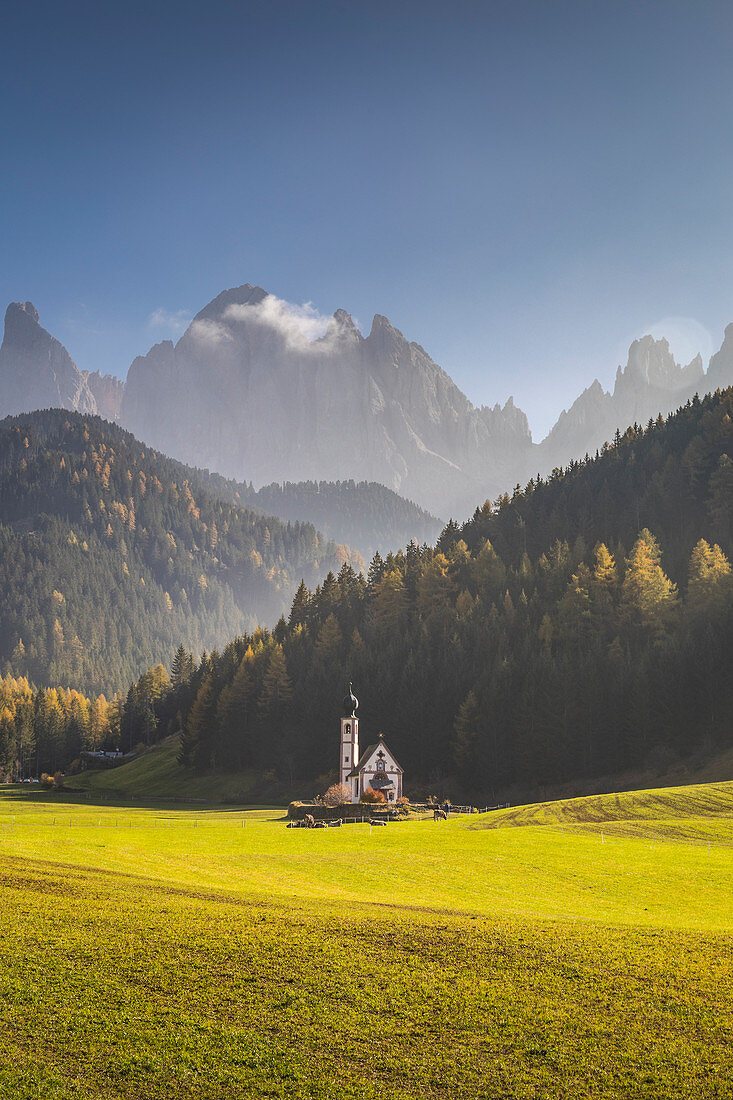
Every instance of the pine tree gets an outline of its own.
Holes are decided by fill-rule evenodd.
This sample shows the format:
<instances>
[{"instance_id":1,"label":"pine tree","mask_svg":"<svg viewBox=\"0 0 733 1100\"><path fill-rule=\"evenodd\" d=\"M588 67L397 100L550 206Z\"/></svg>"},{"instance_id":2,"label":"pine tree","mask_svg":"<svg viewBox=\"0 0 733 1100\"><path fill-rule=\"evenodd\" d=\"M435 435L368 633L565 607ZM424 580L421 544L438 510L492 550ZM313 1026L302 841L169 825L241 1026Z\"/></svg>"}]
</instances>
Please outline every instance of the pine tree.
<instances>
[{"instance_id":1,"label":"pine tree","mask_svg":"<svg viewBox=\"0 0 733 1100\"><path fill-rule=\"evenodd\" d=\"M453 742L453 755L456 767L463 781L470 785L475 778L475 772L477 749L480 733L481 712L475 692L471 689L458 709L454 724L455 736Z\"/></svg>"},{"instance_id":2,"label":"pine tree","mask_svg":"<svg viewBox=\"0 0 733 1100\"><path fill-rule=\"evenodd\" d=\"M340 655L343 649L343 636L336 616L331 612L318 633L315 644L315 651L324 663Z\"/></svg>"},{"instance_id":3,"label":"pine tree","mask_svg":"<svg viewBox=\"0 0 733 1100\"><path fill-rule=\"evenodd\" d=\"M216 713L217 699L214 692L213 674L209 673L204 679L198 691L187 721L179 755L180 762L189 764L197 770L204 770L211 765L216 734Z\"/></svg>"},{"instance_id":4,"label":"pine tree","mask_svg":"<svg viewBox=\"0 0 733 1100\"><path fill-rule=\"evenodd\" d=\"M622 614L633 635L640 631L650 633L659 641L669 627L678 602L677 588L661 568L661 553L658 542L648 529L643 529L626 561L626 571L622 586Z\"/></svg>"},{"instance_id":5,"label":"pine tree","mask_svg":"<svg viewBox=\"0 0 733 1100\"><path fill-rule=\"evenodd\" d=\"M259 703L259 708L262 715L277 720L283 717L288 703L292 695L292 686L287 667L285 656L281 645L275 645L272 650L263 680Z\"/></svg>"},{"instance_id":6,"label":"pine tree","mask_svg":"<svg viewBox=\"0 0 733 1100\"><path fill-rule=\"evenodd\" d=\"M692 551L690 562L687 606L693 615L704 616L723 613L729 609L732 590L731 581L731 566L718 544L710 545L705 539L700 539Z\"/></svg>"}]
</instances>

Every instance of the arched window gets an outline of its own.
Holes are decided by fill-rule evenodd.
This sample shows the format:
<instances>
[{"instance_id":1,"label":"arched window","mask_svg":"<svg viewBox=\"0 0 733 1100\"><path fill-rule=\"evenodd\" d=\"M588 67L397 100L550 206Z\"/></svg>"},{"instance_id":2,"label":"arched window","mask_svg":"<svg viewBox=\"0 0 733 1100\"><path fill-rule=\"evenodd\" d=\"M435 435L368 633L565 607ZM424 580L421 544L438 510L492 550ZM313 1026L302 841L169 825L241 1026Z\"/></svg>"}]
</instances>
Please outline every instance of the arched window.
<instances>
[{"instance_id":1,"label":"arched window","mask_svg":"<svg viewBox=\"0 0 733 1100\"><path fill-rule=\"evenodd\" d=\"M350 735L351 731L351 727L350 723L347 723L344 728L345 729L345 733L346 735Z\"/></svg>"}]
</instances>

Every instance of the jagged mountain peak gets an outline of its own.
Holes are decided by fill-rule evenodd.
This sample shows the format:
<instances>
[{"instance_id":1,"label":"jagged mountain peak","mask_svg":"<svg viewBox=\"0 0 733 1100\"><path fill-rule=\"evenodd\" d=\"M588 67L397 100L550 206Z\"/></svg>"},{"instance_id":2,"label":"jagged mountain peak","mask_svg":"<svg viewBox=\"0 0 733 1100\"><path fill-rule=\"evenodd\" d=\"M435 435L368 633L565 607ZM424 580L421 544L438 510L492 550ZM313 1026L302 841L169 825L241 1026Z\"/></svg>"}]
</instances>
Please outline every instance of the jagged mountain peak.
<instances>
[{"instance_id":1,"label":"jagged mountain peak","mask_svg":"<svg viewBox=\"0 0 733 1100\"><path fill-rule=\"evenodd\" d=\"M18 327L30 324L39 325L39 315L38 311L31 301L23 302L12 302L8 305L5 316L5 338L17 331Z\"/></svg>"},{"instance_id":2,"label":"jagged mountain peak","mask_svg":"<svg viewBox=\"0 0 733 1100\"><path fill-rule=\"evenodd\" d=\"M48 407L59 407L93 413L97 411L97 405L86 378L78 368L63 345L41 326L37 309L31 302L12 302L6 311L4 336L0 351L0 416Z\"/></svg>"},{"instance_id":3,"label":"jagged mountain peak","mask_svg":"<svg viewBox=\"0 0 733 1100\"><path fill-rule=\"evenodd\" d=\"M341 342L361 343L364 338L354 322L352 316L345 310L339 307L329 320L325 335L321 339L322 343L335 339Z\"/></svg>"},{"instance_id":4,"label":"jagged mountain peak","mask_svg":"<svg viewBox=\"0 0 733 1100\"><path fill-rule=\"evenodd\" d=\"M194 321L207 320L226 320L226 311L232 306L257 305L271 295L261 287L247 283L238 287L226 289L214 298L196 314Z\"/></svg>"}]
</instances>

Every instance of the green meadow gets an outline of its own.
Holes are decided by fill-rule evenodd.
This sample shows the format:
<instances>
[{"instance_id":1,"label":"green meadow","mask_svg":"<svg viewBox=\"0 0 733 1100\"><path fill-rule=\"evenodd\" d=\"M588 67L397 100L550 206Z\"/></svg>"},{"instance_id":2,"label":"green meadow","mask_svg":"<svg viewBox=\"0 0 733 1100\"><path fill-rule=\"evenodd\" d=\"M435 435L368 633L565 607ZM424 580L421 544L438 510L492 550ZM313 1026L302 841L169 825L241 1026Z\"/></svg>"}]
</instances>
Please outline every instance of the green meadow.
<instances>
[{"instance_id":1,"label":"green meadow","mask_svg":"<svg viewBox=\"0 0 733 1100\"><path fill-rule=\"evenodd\" d=\"M285 829L283 810L182 804L130 805L91 785L79 795L0 788L0 877L2 888L0 1097L201 1098L216 1097L385 1098L733 1097L733 782L571 800L437 822L414 819L379 828L362 825L315 831Z\"/></svg>"}]
</instances>

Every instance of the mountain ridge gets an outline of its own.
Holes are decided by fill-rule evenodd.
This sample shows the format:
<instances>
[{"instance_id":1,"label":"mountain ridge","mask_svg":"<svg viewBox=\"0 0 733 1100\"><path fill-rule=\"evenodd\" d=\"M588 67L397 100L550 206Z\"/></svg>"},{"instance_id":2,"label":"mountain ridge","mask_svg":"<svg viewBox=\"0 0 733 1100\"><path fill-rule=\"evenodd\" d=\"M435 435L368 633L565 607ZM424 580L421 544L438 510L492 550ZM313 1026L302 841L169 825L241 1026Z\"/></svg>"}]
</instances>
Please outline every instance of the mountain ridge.
<instances>
[{"instance_id":1,"label":"mountain ridge","mask_svg":"<svg viewBox=\"0 0 733 1100\"><path fill-rule=\"evenodd\" d=\"M344 308L325 321L287 304L260 287L249 283L223 290L199 311L179 339L158 342L131 363L126 382L79 370L64 347L42 328L32 303L11 303L6 314L6 333L0 353L0 414L34 403L98 412L119 422L158 449L192 465L216 470L227 477L264 486L277 482L377 482L439 515L469 515L477 503L599 449L616 431L669 413L696 394L733 384L733 325L728 325L721 349L711 357L707 374L699 355L685 366L677 364L666 340L643 336L631 344L626 367L618 367L613 390L606 391L596 378L560 416L543 441L534 443L525 413L513 403L475 406L418 342L408 340L383 314L376 314L365 337Z\"/></svg>"}]
</instances>

